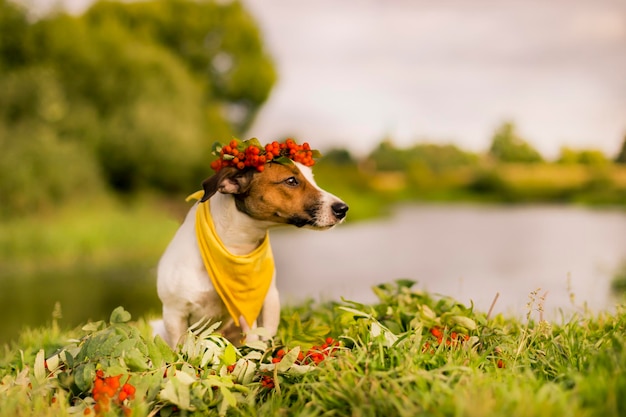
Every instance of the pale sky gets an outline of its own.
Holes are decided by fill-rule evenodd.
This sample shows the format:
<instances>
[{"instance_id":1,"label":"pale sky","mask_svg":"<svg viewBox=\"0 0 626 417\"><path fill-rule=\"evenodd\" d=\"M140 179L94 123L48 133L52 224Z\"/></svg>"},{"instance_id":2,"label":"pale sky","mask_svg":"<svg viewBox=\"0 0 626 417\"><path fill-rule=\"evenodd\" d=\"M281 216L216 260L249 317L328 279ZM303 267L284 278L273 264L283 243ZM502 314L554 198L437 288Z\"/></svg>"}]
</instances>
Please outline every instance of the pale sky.
<instances>
[{"instance_id":1,"label":"pale sky","mask_svg":"<svg viewBox=\"0 0 626 417\"><path fill-rule=\"evenodd\" d=\"M483 151L488 148L494 129L504 121L514 120L521 135L547 157L555 157L562 145L578 148L599 148L614 157L626 133L626 0L475 0L471 1L391 0L243 0L257 19L278 69L279 81L248 134L267 142L289 134L322 150L334 145L345 146L357 152L368 152L386 135L404 146L418 140L456 144L471 151ZM88 0L64 0L71 9L80 10ZM44 4L51 0L23 0Z\"/></svg>"}]
</instances>

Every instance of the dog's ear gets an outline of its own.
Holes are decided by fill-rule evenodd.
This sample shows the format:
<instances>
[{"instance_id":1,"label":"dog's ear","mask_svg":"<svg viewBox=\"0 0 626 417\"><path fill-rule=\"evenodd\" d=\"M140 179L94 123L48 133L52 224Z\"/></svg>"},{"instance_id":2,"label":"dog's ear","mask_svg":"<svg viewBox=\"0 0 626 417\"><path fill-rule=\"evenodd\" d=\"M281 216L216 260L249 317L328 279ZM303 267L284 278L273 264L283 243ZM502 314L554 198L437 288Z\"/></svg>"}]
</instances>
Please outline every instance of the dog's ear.
<instances>
[{"instance_id":1,"label":"dog's ear","mask_svg":"<svg viewBox=\"0 0 626 417\"><path fill-rule=\"evenodd\" d=\"M242 171L233 167L226 167L221 169L214 175L206 179L202 184L204 190L204 194L200 202L205 202L214 195L218 191L225 194L241 194L247 192L253 176L252 170Z\"/></svg>"}]
</instances>

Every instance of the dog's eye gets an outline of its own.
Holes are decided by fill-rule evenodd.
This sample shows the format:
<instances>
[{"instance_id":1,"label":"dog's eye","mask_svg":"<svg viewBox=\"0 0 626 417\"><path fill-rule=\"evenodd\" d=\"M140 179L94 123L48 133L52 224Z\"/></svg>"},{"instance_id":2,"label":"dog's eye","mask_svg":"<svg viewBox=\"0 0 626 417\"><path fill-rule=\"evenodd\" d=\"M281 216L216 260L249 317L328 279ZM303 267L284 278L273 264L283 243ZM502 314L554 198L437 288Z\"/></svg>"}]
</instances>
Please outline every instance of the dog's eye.
<instances>
[{"instance_id":1,"label":"dog's eye","mask_svg":"<svg viewBox=\"0 0 626 417\"><path fill-rule=\"evenodd\" d=\"M298 180L294 177L290 177L285 180L284 179L284 183L288 185L289 186L295 187L296 186L299 184Z\"/></svg>"}]
</instances>

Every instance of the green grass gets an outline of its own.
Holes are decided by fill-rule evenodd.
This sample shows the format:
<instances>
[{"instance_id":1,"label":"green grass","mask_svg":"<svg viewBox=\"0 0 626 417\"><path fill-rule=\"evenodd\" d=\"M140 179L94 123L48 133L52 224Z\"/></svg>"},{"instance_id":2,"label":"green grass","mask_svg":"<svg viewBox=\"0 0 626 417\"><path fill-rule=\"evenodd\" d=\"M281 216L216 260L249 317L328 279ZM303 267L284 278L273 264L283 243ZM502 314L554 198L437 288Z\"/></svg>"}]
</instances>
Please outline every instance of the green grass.
<instances>
[{"instance_id":1,"label":"green grass","mask_svg":"<svg viewBox=\"0 0 626 417\"><path fill-rule=\"evenodd\" d=\"M130 314L119 308L112 313L109 322L91 323L82 329L62 330L57 318L47 327L23 333L18 341L6 348L0 367L0 415L81 415L95 406L94 396L103 401L94 386L99 369L103 378L120 375L121 385L126 382L136 388L135 397L122 403L110 402L109 415L123 415L123 410L138 416L199 415L409 416L621 416L626 414L626 310L619 306L614 314L581 313L552 324L541 320L542 299L531 293L527 315L521 320L476 311L449 298L437 298L413 288L408 280L373 288L380 301L370 306L347 302L316 305L311 302L283 309L280 333L272 340L235 348L205 326L190 330L183 344L173 352L159 339L152 339L145 318L130 322ZM297 361L298 352L317 352L326 358L317 364L304 359ZM328 336L340 342L339 346L320 346Z\"/></svg>"}]
</instances>

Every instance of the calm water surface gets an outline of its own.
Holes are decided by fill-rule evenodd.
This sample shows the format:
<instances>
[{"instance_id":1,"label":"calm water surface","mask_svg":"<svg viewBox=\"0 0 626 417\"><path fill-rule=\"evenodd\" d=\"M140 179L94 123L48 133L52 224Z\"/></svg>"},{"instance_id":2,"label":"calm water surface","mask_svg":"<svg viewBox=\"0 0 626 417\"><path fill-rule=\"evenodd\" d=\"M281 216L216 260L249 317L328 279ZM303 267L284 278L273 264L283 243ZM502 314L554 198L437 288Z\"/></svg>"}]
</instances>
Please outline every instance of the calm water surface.
<instances>
[{"instance_id":1,"label":"calm water surface","mask_svg":"<svg viewBox=\"0 0 626 417\"><path fill-rule=\"evenodd\" d=\"M487 312L495 296L500 293L494 311L524 316L531 291L541 288L539 295L545 295L544 309L549 316L557 317L558 310L571 311L584 303L594 311L610 309L616 304L610 293L610 282L619 266L626 258L626 213L618 211L601 211L574 207L534 206L456 206L421 205L400 207L390 219L354 224L345 224L326 232L291 230L280 230L271 234L278 272L278 285L287 303L312 297L323 300L344 298L364 302L376 301L370 287L399 278L407 278L418 281L416 288L454 297L464 303L474 302L477 309ZM574 296L575 305L570 301L570 289Z\"/></svg>"}]
</instances>

